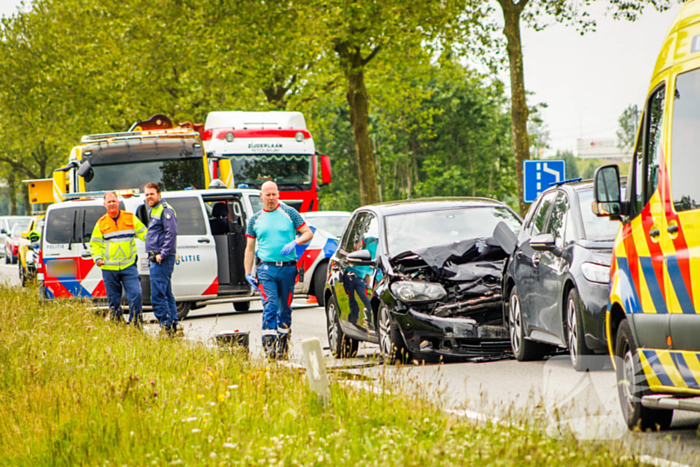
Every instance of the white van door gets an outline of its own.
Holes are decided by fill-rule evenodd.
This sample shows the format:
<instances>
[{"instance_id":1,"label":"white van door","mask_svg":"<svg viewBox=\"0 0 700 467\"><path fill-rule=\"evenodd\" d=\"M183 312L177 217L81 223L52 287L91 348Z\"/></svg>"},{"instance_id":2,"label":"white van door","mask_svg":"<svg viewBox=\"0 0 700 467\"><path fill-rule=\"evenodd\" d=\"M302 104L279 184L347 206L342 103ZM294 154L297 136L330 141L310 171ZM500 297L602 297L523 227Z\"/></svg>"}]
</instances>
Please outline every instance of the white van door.
<instances>
[{"instance_id":1,"label":"white van door","mask_svg":"<svg viewBox=\"0 0 700 467\"><path fill-rule=\"evenodd\" d=\"M173 293L177 301L186 301L204 296L216 296L218 291L218 279L217 274L218 268L216 248L205 211L204 203L199 195L178 195L170 197L167 193L163 193L163 197L176 212L178 229L177 244L177 251L179 258L175 265L172 281Z\"/></svg>"}]
</instances>

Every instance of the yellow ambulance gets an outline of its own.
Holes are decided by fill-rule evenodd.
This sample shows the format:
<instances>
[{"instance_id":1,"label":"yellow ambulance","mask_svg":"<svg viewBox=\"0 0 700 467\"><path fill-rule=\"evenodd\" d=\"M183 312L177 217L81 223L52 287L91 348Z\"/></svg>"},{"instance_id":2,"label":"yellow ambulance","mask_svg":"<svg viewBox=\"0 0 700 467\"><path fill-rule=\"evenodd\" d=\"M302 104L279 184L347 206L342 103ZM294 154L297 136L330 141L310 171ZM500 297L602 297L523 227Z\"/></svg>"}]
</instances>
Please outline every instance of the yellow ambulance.
<instances>
[{"instance_id":1,"label":"yellow ambulance","mask_svg":"<svg viewBox=\"0 0 700 467\"><path fill-rule=\"evenodd\" d=\"M686 4L673 23L658 57L641 119L624 200L620 195L619 172L617 166L600 167L595 174L595 200L592 208L597 215L622 221L614 246L606 329L609 349L617 375L621 407L629 427L664 429L670 427L674 409L700 411L700 0L695 0Z\"/></svg>"}]
</instances>

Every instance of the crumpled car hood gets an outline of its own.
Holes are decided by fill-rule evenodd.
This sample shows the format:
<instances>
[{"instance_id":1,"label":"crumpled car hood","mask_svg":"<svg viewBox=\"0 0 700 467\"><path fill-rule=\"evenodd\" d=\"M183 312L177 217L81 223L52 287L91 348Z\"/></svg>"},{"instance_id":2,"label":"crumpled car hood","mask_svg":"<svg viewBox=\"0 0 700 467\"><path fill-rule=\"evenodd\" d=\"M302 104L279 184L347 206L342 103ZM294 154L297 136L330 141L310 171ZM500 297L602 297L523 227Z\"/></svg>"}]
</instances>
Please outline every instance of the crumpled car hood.
<instances>
[{"instance_id":1,"label":"crumpled car hood","mask_svg":"<svg viewBox=\"0 0 700 467\"><path fill-rule=\"evenodd\" d=\"M422 259L440 279L454 281L473 281L490 274L500 280L501 274L502 261L507 256L496 240L492 238L478 238L404 252L394 257L391 261L399 261L404 258L415 255Z\"/></svg>"}]
</instances>

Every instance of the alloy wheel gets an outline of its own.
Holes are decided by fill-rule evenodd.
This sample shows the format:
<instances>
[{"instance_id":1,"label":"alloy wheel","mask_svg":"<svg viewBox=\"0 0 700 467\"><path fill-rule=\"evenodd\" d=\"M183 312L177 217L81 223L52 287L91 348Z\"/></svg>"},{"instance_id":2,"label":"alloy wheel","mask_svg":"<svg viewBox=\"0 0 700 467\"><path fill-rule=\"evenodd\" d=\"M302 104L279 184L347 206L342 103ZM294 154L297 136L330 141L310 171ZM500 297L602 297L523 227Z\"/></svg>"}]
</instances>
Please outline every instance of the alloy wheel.
<instances>
[{"instance_id":1,"label":"alloy wheel","mask_svg":"<svg viewBox=\"0 0 700 467\"><path fill-rule=\"evenodd\" d=\"M633 404L634 396L633 394L635 379L634 358L630 349L628 347L624 355L623 366L623 373L626 384L621 384L622 394L628 409L628 414L633 412L634 408Z\"/></svg>"},{"instance_id":2,"label":"alloy wheel","mask_svg":"<svg viewBox=\"0 0 700 467\"><path fill-rule=\"evenodd\" d=\"M576 317L576 309L573 300L569 298L567 306L567 316L568 338L568 342L571 361L574 366L576 366L579 356L577 352L578 350L578 331Z\"/></svg>"},{"instance_id":3,"label":"alloy wheel","mask_svg":"<svg viewBox=\"0 0 700 467\"><path fill-rule=\"evenodd\" d=\"M337 315L334 303L331 298L328 304L328 320L327 327L329 343L331 349L337 349L338 342L339 338L339 334L337 322Z\"/></svg>"},{"instance_id":4,"label":"alloy wheel","mask_svg":"<svg viewBox=\"0 0 700 467\"><path fill-rule=\"evenodd\" d=\"M391 355L392 348L391 335L391 319L387 311L386 307L382 306L379 310L379 341L381 350L384 355L387 356Z\"/></svg>"},{"instance_id":5,"label":"alloy wheel","mask_svg":"<svg viewBox=\"0 0 700 467\"><path fill-rule=\"evenodd\" d=\"M518 352L521 344L520 340L521 338L520 334L521 324L521 308L517 294L511 294L509 308L510 333L511 343L514 353Z\"/></svg>"}]
</instances>

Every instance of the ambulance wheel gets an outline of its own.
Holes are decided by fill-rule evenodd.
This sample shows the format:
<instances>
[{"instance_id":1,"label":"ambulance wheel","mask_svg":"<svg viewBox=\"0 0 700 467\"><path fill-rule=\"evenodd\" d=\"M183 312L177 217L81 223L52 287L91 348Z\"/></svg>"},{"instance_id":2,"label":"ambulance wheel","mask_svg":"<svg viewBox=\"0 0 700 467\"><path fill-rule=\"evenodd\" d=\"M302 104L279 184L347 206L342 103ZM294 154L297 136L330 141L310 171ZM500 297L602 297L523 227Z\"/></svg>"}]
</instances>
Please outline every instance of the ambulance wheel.
<instances>
[{"instance_id":1,"label":"ambulance wheel","mask_svg":"<svg viewBox=\"0 0 700 467\"><path fill-rule=\"evenodd\" d=\"M328 262L325 262L318 265L314 274L313 278L314 294L317 300L318 306L323 307L325 306L325 300L324 296L326 281L328 266Z\"/></svg>"},{"instance_id":2,"label":"ambulance wheel","mask_svg":"<svg viewBox=\"0 0 700 467\"><path fill-rule=\"evenodd\" d=\"M247 301L243 302L233 302L233 306L236 312L244 312L249 311L250 307L250 301Z\"/></svg>"},{"instance_id":3,"label":"ambulance wheel","mask_svg":"<svg viewBox=\"0 0 700 467\"><path fill-rule=\"evenodd\" d=\"M644 431L648 429L655 430L665 430L669 428L672 422L673 410L657 409L651 409L643 406L641 400L644 395L652 394L647 387L644 371L639 363L639 358L636 345L628 322L624 319L620 324L618 330L615 349L617 383L619 399L623 415L630 429L637 427Z\"/></svg>"},{"instance_id":4,"label":"ambulance wheel","mask_svg":"<svg viewBox=\"0 0 700 467\"><path fill-rule=\"evenodd\" d=\"M177 310L177 316L178 320L183 320L188 314L192 306L192 302L176 302Z\"/></svg>"}]
</instances>

